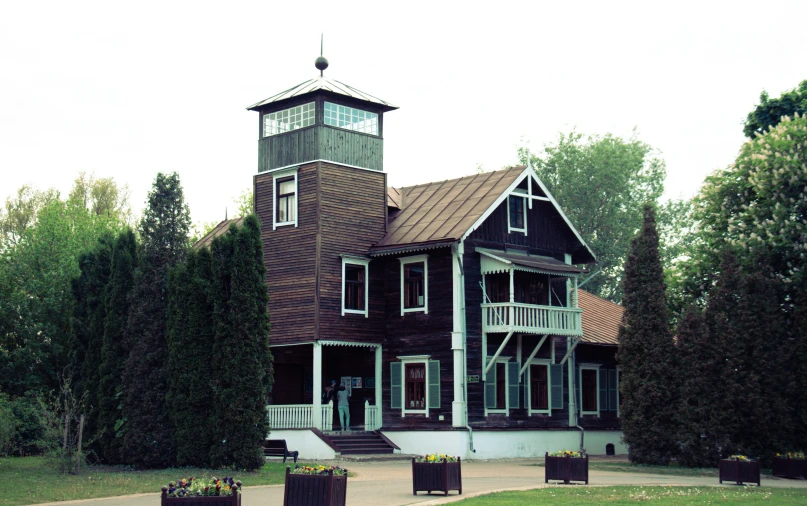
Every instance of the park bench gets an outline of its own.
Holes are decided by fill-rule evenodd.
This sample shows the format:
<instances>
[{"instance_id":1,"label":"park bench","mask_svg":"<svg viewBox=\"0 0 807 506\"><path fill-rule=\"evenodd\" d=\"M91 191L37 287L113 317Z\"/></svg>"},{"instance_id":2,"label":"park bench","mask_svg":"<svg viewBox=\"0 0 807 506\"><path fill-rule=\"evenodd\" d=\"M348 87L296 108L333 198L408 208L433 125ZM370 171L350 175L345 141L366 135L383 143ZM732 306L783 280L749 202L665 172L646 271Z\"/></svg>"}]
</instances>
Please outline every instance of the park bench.
<instances>
[{"instance_id":1,"label":"park bench","mask_svg":"<svg viewBox=\"0 0 807 506\"><path fill-rule=\"evenodd\" d=\"M289 451L285 439L279 439L275 440L267 439L263 442L263 449L265 457L283 457L283 462L285 463L287 457L293 457L295 464L297 461L299 451Z\"/></svg>"}]
</instances>

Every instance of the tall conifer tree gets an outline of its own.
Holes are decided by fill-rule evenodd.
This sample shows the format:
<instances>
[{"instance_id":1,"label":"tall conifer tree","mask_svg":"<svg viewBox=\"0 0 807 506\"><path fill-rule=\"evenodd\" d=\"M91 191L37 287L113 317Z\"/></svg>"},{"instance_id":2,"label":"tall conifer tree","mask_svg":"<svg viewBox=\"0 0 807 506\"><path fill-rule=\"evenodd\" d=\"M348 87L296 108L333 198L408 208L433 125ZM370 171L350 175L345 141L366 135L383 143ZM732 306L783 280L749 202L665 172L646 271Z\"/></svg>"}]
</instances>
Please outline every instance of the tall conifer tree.
<instances>
[{"instance_id":1,"label":"tall conifer tree","mask_svg":"<svg viewBox=\"0 0 807 506\"><path fill-rule=\"evenodd\" d=\"M677 405L675 351L665 299L665 287L658 249L658 234L656 229L654 208L646 204L642 229L637 237L633 239L625 270L623 306L625 310L619 336L618 358L621 370L620 394L622 402L621 411L624 440L629 448L629 457L632 462L647 464L667 464L674 453L676 447L674 425Z\"/></svg>"},{"instance_id":2,"label":"tall conifer tree","mask_svg":"<svg viewBox=\"0 0 807 506\"><path fill-rule=\"evenodd\" d=\"M167 309L167 276L170 268L184 260L187 248L190 218L178 175L159 173L148 198L148 205L140 224L141 247L140 264L135 275L126 336L126 341L130 351L123 374L123 414L125 419L122 454L124 462L142 467L160 467L173 463L175 458L165 396L168 382L168 365L166 339Z\"/></svg>"},{"instance_id":3,"label":"tall conifer tree","mask_svg":"<svg viewBox=\"0 0 807 506\"><path fill-rule=\"evenodd\" d=\"M106 463L119 463L121 458L121 438L117 437L118 421L122 419L121 402L121 379L127 354L124 339L128 318L129 304L137 261L137 247L135 235L131 229L126 228L119 234L114 243L110 278L105 293L106 320L101 351L100 379L99 427L102 431L99 442L102 457Z\"/></svg>"}]
</instances>

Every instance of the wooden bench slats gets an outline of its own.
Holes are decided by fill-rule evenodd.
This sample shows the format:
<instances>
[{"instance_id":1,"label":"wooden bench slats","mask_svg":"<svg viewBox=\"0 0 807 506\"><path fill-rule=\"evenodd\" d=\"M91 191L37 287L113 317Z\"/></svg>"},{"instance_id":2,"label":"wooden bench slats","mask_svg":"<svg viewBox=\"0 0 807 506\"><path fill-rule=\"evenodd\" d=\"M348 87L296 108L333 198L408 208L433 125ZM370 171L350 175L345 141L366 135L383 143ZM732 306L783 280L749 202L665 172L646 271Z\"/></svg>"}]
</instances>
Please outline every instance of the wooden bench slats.
<instances>
[{"instance_id":1,"label":"wooden bench slats","mask_svg":"<svg viewBox=\"0 0 807 506\"><path fill-rule=\"evenodd\" d=\"M270 439L265 439L263 445L264 457L283 457L283 462L285 463L287 457L293 457L295 463L297 462L299 451L289 451L285 439L279 439L274 440Z\"/></svg>"}]
</instances>

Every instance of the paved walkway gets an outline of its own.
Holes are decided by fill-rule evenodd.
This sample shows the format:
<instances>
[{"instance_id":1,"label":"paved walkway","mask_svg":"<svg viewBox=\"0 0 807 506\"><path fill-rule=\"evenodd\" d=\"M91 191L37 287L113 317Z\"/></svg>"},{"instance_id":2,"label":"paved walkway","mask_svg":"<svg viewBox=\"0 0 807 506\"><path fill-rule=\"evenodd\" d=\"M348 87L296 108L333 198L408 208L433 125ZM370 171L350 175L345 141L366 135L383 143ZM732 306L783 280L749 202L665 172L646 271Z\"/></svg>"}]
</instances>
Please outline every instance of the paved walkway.
<instances>
[{"instance_id":1,"label":"paved walkway","mask_svg":"<svg viewBox=\"0 0 807 506\"><path fill-rule=\"evenodd\" d=\"M534 465L541 461L520 459L505 461L464 461L462 465L463 483L463 494L459 497L454 491L447 497L422 493L417 496L412 496L411 461L352 462L334 463L345 467L358 475L348 480L348 505L353 506L397 506L417 504L422 506L447 503L474 496L501 490L523 490L546 487L543 482L544 468ZM591 470L590 475L590 486L633 485L717 486L717 477L689 477L601 471ZM159 504L159 494L143 494L139 495L92 500L49 503L49 505L116 506L153 506ZM283 485L246 487L243 493L243 505L281 505L283 498ZM762 477L762 486L789 488L807 488L807 480L788 480L769 477ZM572 485L548 485L553 486L576 486Z\"/></svg>"}]
</instances>

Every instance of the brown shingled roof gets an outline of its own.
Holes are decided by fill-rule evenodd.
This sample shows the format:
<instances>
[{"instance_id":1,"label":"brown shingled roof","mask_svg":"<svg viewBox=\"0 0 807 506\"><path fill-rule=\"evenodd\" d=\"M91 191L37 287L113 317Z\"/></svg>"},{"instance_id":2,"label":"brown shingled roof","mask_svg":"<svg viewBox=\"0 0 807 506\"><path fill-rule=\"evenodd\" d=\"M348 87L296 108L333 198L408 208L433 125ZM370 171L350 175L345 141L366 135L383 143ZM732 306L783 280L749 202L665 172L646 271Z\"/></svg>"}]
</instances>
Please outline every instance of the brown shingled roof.
<instances>
[{"instance_id":1,"label":"brown shingled roof","mask_svg":"<svg viewBox=\"0 0 807 506\"><path fill-rule=\"evenodd\" d=\"M222 235L228 231L231 223L235 223L237 227L240 226L245 218L242 217L224 220L214 227L214 228L192 246L195 249L199 249L203 247L210 247L214 239Z\"/></svg>"},{"instance_id":2,"label":"brown shingled roof","mask_svg":"<svg viewBox=\"0 0 807 506\"><path fill-rule=\"evenodd\" d=\"M582 318L583 335L581 343L614 345L618 345L618 335L624 310L622 306L594 295L580 288L578 295L579 307L583 309Z\"/></svg>"},{"instance_id":3,"label":"brown shingled roof","mask_svg":"<svg viewBox=\"0 0 807 506\"><path fill-rule=\"evenodd\" d=\"M401 188L387 197L402 209L390 222L386 236L371 249L374 251L392 250L399 246L418 244L425 246L447 243L460 239L524 171L525 166L517 166L508 169L468 176L456 179Z\"/></svg>"}]
</instances>

